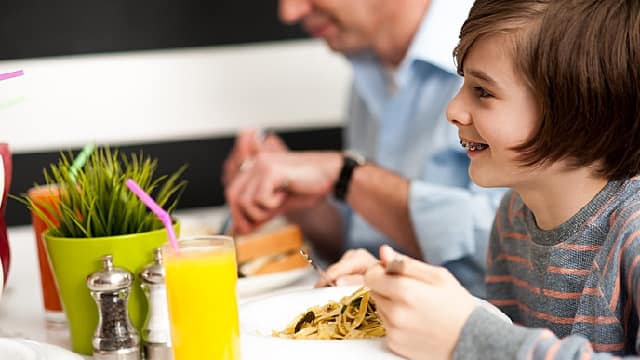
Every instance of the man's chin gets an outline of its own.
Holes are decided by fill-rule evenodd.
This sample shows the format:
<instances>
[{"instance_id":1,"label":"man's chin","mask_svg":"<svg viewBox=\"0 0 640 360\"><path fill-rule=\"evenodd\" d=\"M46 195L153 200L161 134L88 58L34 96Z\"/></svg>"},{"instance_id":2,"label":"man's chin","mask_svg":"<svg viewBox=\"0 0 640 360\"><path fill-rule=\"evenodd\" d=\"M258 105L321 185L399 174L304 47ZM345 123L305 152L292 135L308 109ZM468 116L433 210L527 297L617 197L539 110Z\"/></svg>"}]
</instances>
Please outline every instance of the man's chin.
<instances>
[{"instance_id":1,"label":"man's chin","mask_svg":"<svg viewBox=\"0 0 640 360\"><path fill-rule=\"evenodd\" d=\"M364 46L352 46L346 45L342 42L328 38L323 39L327 45L332 51L340 53L347 56L356 54L368 49Z\"/></svg>"}]
</instances>

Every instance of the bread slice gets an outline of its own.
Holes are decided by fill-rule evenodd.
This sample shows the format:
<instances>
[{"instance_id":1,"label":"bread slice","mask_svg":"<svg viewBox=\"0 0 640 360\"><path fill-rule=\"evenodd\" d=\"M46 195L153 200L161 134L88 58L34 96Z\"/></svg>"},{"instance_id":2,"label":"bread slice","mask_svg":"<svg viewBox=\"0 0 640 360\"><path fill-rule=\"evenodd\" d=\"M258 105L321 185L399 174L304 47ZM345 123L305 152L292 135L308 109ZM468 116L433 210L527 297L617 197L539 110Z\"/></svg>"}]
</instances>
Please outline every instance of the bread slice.
<instances>
[{"instance_id":1,"label":"bread slice","mask_svg":"<svg viewBox=\"0 0 640 360\"><path fill-rule=\"evenodd\" d=\"M291 270L308 266L307 262L298 252L304 245L302 233L299 227L293 224L287 224L267 231L236 238L236 248L240 274L251 275L264 274Z\"/></svg>"}]
</instances>

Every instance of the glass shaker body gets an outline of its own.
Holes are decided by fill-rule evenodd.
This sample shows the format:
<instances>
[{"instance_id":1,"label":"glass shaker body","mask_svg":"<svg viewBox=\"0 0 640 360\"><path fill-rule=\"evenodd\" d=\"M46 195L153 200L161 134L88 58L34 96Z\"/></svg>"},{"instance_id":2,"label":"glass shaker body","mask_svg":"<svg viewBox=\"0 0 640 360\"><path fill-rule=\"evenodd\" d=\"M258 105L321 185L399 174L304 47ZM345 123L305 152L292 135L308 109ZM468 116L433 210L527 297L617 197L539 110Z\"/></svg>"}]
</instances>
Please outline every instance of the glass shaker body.
<instances>
[{"instance_id":1,"label":"glass shaker body","mask_svg":"<svg viewBox=\"0 0 640 360\"><path fill-rule=\"evenodd\" d=\"M165 273L162 263L162 254L159 247L154 250L154 262L146 266L140 274L141 282L141 286L148 302L148 312L142 330L142 338L143 346L147 360L172 360L173 356L170 333L165 280Z\"/></svg>"},{"instance_id":2,"label":"glass shaker body","mask_svg":"<svg viewBox=\"0 0 640 360\"><path fill-rule=\"evenodd\" d=\"M133 281L133 274L125 270L113 267L111 254L103 257L104 267L102 271L88 275L87 284L98 307L99 313L99 321L92 340L93 350L93 358L100 360L141 360L139 335L131 323L128 314L128 298L131 285Z\"/></svg>"}]
</instances>

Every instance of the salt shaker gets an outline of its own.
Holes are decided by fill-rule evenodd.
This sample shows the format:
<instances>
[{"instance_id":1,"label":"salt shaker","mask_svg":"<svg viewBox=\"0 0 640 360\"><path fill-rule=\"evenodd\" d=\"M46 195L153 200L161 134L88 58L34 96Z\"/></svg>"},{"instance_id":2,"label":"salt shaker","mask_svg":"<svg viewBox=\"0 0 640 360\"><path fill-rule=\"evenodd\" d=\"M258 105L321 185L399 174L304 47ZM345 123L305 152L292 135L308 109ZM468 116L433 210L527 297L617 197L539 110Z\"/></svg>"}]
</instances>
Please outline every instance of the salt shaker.
<instances>
[{"instance_id":1,"label":"salt shaker","mask_svg":"<svg viewBox=\"0 0 640 360\"><path fill-rule=\"evenodd\" d=\"M113 255L106 255L102 257L103 265L103 270L90 274L87 278L87 286L97 304L99 312L99 321L92 341L93 349L93 359L102 360L141 360L139 335L131 323L128 314L128 299L130 288L133 282L134 276L131 272L113 266Z\"/></svg>"},{"instance_id":2,"label":"salt shaker","mask_svg":"<svg viewBox=\"0 0 640 360\"><path fill-rule=\"evenodd\" d=\"M165 278L165 273L162 263L162 254L160 248L154 248L154 261L145 267L140 275L141 279L141 286L145 294L148 301L148 309L147 316L142 329L142 336L143 344L147 360L172 360L173 358L171 343L166 291Z\"/></svg>"}]
</instances>

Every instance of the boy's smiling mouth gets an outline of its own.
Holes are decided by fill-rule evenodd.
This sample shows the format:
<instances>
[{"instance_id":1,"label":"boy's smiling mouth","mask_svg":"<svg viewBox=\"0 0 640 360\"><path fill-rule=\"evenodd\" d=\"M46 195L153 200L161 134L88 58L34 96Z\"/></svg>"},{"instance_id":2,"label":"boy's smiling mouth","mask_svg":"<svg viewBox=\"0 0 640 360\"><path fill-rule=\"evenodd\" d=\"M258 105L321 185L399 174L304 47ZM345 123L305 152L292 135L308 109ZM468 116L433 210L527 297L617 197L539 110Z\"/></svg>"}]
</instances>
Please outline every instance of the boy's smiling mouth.
<instances>
[{"instance_id":1,"label":"boy's smiling mouth","mask_svg":"<svg viewBox=\"0 0 640 360\"><path fill-rule=\"evenodd\" d=\"M463 146L462 147L470 151L481 151L486 149L490 146L489 145L482 143L473 142L461 139L459 143Z\"/></svg>"}]
</instances>

